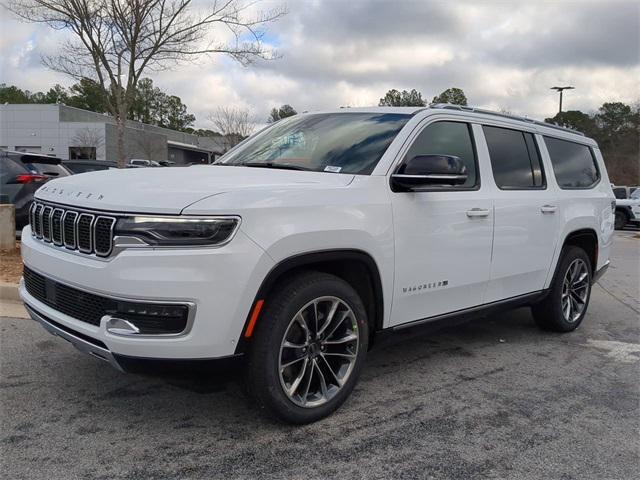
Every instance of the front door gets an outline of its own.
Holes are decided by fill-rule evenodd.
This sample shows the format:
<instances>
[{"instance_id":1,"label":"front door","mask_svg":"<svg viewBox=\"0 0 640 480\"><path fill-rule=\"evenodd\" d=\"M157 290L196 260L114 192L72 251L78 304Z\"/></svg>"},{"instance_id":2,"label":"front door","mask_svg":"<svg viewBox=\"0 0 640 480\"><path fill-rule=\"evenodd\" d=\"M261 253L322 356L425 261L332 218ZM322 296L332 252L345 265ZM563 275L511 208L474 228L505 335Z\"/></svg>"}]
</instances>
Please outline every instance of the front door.
<instances>
[{"instance_id":1,"label":"front door","mask_svg":"<svg viewBox=\"0 0 640 480\"><path fill-rule=\"evenodd\" d=\"M464 186L432 188L429 192L391 192L395 238L395 275L391 325L395 325L428 318L482 304L490 272L491 252L493 229L493 202L491 194L485 193L481 180L482 172L477 159L472 126L464 122L438 121L429 124L416 135L403 158L411 158L417 155L439 154L458 156L466 166L468 177Z\"/></svg>"}]
</instances>

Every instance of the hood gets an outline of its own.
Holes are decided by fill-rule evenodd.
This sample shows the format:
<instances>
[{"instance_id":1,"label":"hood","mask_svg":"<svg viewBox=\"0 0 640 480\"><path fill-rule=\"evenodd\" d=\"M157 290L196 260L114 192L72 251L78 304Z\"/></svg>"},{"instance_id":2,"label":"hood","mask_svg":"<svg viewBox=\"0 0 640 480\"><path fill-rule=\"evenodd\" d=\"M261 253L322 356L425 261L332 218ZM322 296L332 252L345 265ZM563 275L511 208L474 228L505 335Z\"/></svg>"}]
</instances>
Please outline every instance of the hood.
<instances>
[{"instance_id":1,"label":"hood","mask_svg":"<svg viewBox=\"0 0 640 480\"><path fill-rule=\"evenodd\" d=\"M204 198L232 191L268 189L303 189L347 186L353 179L353 175L285 170L279 169L244 167L214 166L204 166L124 169L116 169L78 174L49 181L36 192L36 199L91 209L136 213L179 214L188 206Z\"/></svg>"}]
</instances>

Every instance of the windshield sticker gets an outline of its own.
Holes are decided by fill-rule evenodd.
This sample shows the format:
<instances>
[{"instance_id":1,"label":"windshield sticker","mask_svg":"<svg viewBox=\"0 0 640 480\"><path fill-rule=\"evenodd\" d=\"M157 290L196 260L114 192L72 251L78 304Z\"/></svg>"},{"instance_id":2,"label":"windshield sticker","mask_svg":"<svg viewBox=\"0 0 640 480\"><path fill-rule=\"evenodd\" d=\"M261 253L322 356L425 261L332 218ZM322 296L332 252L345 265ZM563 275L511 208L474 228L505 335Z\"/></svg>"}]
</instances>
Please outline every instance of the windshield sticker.
<instances>
[{"instance_id":1,"label":"windshield sticker","mask_svg":"<svg viewBox=\"0 0 640 480\"><path fill-rule=\"evenodd\" d=\"M341 167L337 166L332 166L328 165L330 166L325 166L324 171L327 172L338 173L341 171Z\"/></svg>"}]
</instances>

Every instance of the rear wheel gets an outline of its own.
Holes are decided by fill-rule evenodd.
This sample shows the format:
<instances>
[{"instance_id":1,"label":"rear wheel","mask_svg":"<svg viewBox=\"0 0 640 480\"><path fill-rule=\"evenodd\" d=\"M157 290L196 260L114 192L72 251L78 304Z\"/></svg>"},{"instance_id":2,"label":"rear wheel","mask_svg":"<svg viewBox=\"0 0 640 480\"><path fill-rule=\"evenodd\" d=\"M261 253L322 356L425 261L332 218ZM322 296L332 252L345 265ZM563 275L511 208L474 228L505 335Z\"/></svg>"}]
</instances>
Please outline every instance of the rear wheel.
<instances>
[{"instance_id":1,"label":"rear wheel","mask_svg":"<svg viewBox=\"0 0 640 480\"><path fill-rule=\"evenodd\" d=\"M620 230L624 228L628 222L628 217L626 213L622 211L618 210L615 213L615 228L616 230Z\"/></svg>"},{"instance_id":2,"label":"rear wheel","mask_svg":"<svg viewBox=\"0 0 640 480\"><path fill-rule=\"evenodd\" d=\"M535 321L543 329L561 332L567 332L577 329L586 314L591 292L591 263L588 256L581 248L574 246L567 246L563 251L554 279L547 297L532 308Z\"/></svg>"},{"instance_id":3,"label":"rear wheel","mask_svg":"<svg viewBox=\"0 0 640 480\"><path fill-rule=\"evenodd\" d=\"M354 289L342 279L328 274L317 272L305 272L274 288L277 293L267 300L267 306L256 327L248 358L246 375L248 390L260 405L281 420L299 424L313 422L330 414L344 402L354 387L365 359L368 340L367 318L363 304Z\"/></svg>"}]
</instances>

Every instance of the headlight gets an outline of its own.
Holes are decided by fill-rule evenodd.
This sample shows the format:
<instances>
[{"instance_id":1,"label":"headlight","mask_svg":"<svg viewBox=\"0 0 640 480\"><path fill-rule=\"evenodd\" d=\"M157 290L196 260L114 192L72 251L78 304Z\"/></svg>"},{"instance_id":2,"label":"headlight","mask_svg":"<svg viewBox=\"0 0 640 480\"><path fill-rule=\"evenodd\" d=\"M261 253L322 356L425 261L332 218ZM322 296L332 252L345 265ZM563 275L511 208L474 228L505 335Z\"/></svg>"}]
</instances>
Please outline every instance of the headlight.
<instances>
[{"instance_id":1,"label":"headlight","mask_svg":"<svg viewBox=\"0 0 640 480\"><path fill-rule=\"evenodd\" d=\"M115 235L120 236L137 238L152 246L162 246L221 245L230 241L236 231L240 221L240 217L167 217L145 216L133 216L118 219L114 231Z\"/></svg>"}]
</instances>

